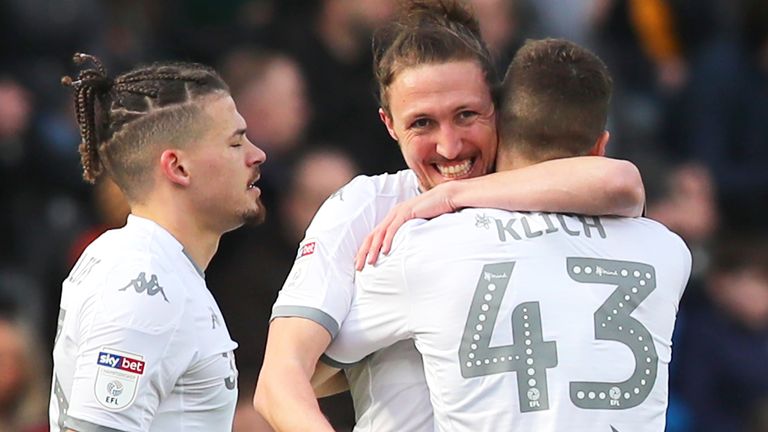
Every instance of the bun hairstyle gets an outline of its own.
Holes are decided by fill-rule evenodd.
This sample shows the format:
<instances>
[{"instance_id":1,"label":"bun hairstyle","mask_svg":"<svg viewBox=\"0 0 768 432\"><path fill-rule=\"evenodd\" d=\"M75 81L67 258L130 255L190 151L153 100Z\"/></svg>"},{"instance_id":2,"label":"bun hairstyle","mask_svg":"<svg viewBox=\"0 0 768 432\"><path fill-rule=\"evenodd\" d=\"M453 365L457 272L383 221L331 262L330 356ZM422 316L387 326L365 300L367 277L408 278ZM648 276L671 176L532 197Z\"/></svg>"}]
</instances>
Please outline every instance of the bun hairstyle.
<instances>
[{"instance_id":1,"label":"bun hairstyle","mask_svg":"<svg viewBox=\"0 0 768 432\"><path fill-rule=\"evenodd\" d=\"M379 100L381 107L388 111L387 90L401 70L424 64L439 64L454 61L472 60L477 62L483 71L490 91L495 96L500 84L491 54L481 36L479 24L472 12L464 3L457 0L414 0L401 3L400 13L395 20L377 31L374 35L372 44L374 73L379 89Z\"/></svg>"}]
</instances>

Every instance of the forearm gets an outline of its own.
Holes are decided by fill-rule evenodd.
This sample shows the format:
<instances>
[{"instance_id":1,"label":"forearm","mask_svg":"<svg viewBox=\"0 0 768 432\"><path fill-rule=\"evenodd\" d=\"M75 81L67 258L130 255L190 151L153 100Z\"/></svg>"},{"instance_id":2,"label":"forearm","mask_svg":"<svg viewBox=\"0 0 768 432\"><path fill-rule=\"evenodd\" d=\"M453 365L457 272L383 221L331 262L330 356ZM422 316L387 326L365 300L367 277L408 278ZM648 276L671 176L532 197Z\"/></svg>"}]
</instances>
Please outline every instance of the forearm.
<instances>
[{"instance_id":1,"label":"forearm","mask_svg":"<svg viewBox=\"0 0 768 432\"><path fill-rule=\"evenodd\" d=\"M296 317L275 319L270 325L264 361L258 380L254 396L254 407L277 432L289 432L320 431L333 432L333 429L321 412L310 381L319 358L330 342L330 334L320 325L310 320Z\"/></svg>"},{"instance_id":2,"label":"forearm","mask_svg":"<svg viewBox=\"0 0 768 432\"><path fill-rule=\"evenodd\" d=\"M640 216L644 206L645 194L639 171L632 163L626 161L592 156L550 160L522 168L494 173L484 176L445 184L454 208L473 207L487 207L511 210L559 212L597 215Z\"/></svg>"},{"instance_id":3,"label":"forearm","mask_svg":"<svg viewBox=\"0 0 768 432\"><path fill-rule=\"evenodd\" d=\"M301 368L287 362L275 367L263 368L254 397L254 405L257 410L277 432L304 431L325 431L332 432L333 429L320 410L315 394L309 382L310 376Z\"/></svg>"}]
</instances>

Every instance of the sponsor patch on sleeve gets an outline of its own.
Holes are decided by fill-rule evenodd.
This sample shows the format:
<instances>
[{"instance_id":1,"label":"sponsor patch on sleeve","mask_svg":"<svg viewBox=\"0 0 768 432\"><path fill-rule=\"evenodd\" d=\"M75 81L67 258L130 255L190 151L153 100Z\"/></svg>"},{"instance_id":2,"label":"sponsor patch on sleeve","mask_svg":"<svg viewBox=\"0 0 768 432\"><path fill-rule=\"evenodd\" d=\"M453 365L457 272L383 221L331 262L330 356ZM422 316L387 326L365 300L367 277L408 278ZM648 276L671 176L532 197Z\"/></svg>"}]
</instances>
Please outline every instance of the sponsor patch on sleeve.
<instances>
[{"instance_id":1,"label":"sponsor patch on sleeve","mask_svg":"<svg viewBox=\"0 0 768 432\"><path fill-rule=\"evenodd\" d=\"M135 399L138 387L138 383L145 371L146 363L141 355L125 352L105 347L99 351L96 361L97 365L97 371L94 389L94 393L97 400L101 405L110 410L119 411L129 407Z\"/></svg>"},{"instance_id":2,"label":"sponsor patch on sleeve","mask_svg":"<svg viewBox=\"0 0 768 432\"><path fill-rule=\"evenodd\" d=\"M283 287L286 288L301 285L309 269L310 263L313 261L312 258L319 246L318 242L313 239L306 239L299 247L295 261Z\"/></svg>"},{"instance_id":3,"label":"sponsor patch on sleeve","mask_svg":"<svg viewBox=\"0 0 768 432\"><path fill-rule=\"evenodd\" d=\"M312 255L315 253L316 245L316 241L312 240L306 240L300 247L297 256L297 260L304 257Z\"/></svg>"}]
</instances>

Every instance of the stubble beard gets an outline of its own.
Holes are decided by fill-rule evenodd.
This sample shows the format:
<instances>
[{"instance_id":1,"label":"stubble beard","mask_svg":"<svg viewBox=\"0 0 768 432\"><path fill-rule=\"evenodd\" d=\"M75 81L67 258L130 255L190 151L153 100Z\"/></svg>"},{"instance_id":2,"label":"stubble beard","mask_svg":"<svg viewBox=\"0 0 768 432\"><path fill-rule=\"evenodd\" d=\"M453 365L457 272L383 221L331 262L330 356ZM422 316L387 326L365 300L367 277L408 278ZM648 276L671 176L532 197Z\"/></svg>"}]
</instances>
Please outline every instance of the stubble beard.
<instances>
[{"instance_id":1,"label":"stubble beard","mask_svg":"<svg viewBox=\"0 0 768 432\"><path fill-rule=\"evenodd\" d=\"M257 198L256 203L256 209L250 209L246 210L242 213L241 218L244 226L257 226L263 223L266 219L266 215L267 211L260 198Z\"/></svg>"}]
</instances>

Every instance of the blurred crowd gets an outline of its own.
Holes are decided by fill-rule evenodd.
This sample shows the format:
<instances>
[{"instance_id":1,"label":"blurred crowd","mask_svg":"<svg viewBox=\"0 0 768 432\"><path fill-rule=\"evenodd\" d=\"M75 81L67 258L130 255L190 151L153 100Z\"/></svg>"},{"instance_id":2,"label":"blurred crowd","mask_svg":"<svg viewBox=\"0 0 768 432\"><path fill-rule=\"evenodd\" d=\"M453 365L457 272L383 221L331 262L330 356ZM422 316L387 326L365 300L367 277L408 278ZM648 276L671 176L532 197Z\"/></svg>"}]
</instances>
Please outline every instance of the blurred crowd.
<instances>
[{"instance_id":1,"label":"blurred crowd","mask_svg":"<svg viewBox=\"0 0 768 432\"><path fill-rule=\"evenodd\" d=\"M106 181L92 187L82 181L77 148L79 141L70 92L58 84L61 76L72 73L72 53L80 51L100 56L113 75L139 63L171 59L202 62L217 67L227 82L248 126L248 137L268 154L260 184L269 213L266 225L226 234L206 275L236 341L242 401L235 423L235 431L268 430L251 411L250 400L263 354L270 308L292 264L298 242L317 208L326 198L355 175L390 172L405 168L400 152L380 122L372 74L370 44L372 31L395 13L398 0L3 0L0 4L0 260L0 431L44 431L52 351L61 282L84 247L104 230L124 224L128 209L116 186ZM768 0L471 0L487 42L497 57L500 73L525 38L564 37L594 49L607 62L615 83L610 124L609 154L634 161L642 171L648 197L647 214L681 235L694 253L694 271L679 312L670 382L669 431L768 431L768 229L760 220L768 208ZM355 418L347 395L322 400L322 407L339 431L350 430Z\"/></svg>"}]
</instances>

